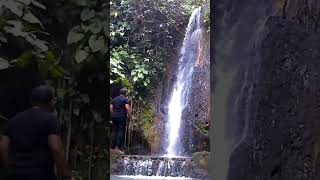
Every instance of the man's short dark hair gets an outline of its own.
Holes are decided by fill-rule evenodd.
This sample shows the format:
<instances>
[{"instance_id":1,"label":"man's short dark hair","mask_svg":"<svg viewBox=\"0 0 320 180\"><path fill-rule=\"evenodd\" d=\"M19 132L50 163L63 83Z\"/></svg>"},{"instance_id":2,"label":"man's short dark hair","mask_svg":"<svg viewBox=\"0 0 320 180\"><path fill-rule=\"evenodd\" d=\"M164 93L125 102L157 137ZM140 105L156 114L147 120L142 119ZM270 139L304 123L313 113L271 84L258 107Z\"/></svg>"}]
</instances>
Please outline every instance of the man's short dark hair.
<instances>
[{"instance_id":1,"label":"man's short dark hair","mask_svg":"<svg viewBox=\"0 0 320 180\"><path fill-rule=\"evenodd\" d=\"M53 98L53 93L50 87L46 85L41 85L36 87L32 90L31 97L31 101L32 103L36 103L47 104L51 102Z\"/></svg>"},{"instance_id":2,"label":"man's short dark hair","mask_svg":"<svg viewBox=\"0 0 320 180\"><path fill-rule=\"evenodd\" d=\"M126 88L125 90L124 88L120 90L120 94L122 95L126 95Z\"/></svg>"}]
</instances>

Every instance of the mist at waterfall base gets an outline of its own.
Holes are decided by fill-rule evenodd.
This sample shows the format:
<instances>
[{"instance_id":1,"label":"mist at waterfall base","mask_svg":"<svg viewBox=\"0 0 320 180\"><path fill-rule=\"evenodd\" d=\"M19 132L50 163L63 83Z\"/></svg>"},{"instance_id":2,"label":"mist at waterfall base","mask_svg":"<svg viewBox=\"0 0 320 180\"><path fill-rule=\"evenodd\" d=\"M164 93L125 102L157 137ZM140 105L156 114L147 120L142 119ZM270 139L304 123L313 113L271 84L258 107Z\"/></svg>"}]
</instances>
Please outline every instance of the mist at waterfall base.
<instances>
[{"instance_id":1,"label":"mist at waterfall base","mask_svg":"<svg viewBox=\"0 0 320 180\"><path fill-rule=\"evenodd\" d=\"M211 76L216 78L213 86L212 85L210 101L211 107L211 116L213 120L213 125L211 129L211 140L210 147L211 151L210 162L210 175L211 179L227 180L231 177L230 166L234 163L230 160L237 149L246 141L250 117L254 119L253 100L251 99L254 82L260 77L253 77L252 74L258 74L260 66L260 62L259 50L261 45L261 41L264 37L264 29L266 20L271 14L270 3L264 0L255 2L246 0L240 3L231 0L223 1L214 1L217 8L215 12L216 25L215 30L214 39L215 67L211 66Z\"/></svg>"},{"instance_id":2,"label":"mist at waterfall base","mask_svg":"<svg viewBox=\"0 0 320 180\"><path fill-rule=\"evenodd\" d=\"M188 99L191 82L192 78L193 70L198 53L198 45L200 40L201 34L201 6L193 11L188 24L186 31L185 36L181 50L181 57L179 60L177 75L176 80L173 86L173 91L170 98L168 105L168 121L166 127L167 132L169 141L166 149L167 153L163 156L172 157L177 156L181 156L183 153L180 134L180 128L182 120L182 113L184 109L188 104Z\"/></svg>"}]
</instances>

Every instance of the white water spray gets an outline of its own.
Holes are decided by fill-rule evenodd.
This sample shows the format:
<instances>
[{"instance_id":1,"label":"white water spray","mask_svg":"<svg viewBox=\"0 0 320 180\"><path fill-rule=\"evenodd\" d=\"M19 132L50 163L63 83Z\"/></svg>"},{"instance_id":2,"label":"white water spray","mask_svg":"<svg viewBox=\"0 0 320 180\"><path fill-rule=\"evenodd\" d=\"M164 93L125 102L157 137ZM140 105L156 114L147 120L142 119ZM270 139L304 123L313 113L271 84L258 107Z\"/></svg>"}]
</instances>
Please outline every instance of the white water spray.
<instances>
[{"instance_id":1,"label":"white water spray","mask_svg":"<svg viewBox=\"0 0 320 180\"><path fill-rule=\"evenodd\" d=\"M190 87L193 71L193 69L198 52L198 45L200 40L201 34L201 6L200 8L195 9L190 17L182 47L181 52L181 57L179 60L179 65L177 77L176 81L173 86L173 91L170 98L168 106L168 121L167 128L169 144L167 148L167 156L177 156L181 155L182 148L178 141L180 140L180 129L182 118L182 113L188 102L188 92Z\"/></svg>"}]
</instances>

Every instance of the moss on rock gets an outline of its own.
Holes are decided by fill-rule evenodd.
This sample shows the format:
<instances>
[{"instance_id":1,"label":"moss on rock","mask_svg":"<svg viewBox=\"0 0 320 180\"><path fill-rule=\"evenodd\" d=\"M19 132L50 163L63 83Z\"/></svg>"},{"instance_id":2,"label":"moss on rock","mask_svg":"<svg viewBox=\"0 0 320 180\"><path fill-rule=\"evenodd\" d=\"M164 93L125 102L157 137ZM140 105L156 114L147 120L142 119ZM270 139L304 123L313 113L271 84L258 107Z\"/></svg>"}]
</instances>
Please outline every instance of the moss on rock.
<instances>
[{"instance_id":1,"label":"moss on rock","mask_svg":"<svg viewBox=\"0 0 320 180\"><path fill-rule=\"evenodd\" d=\"M203 169L208 170L209 156L210 152L204 151L200 152L197 152L192 155L192 159L196 164L198 166Z\"/></svg>"}]
</instances>

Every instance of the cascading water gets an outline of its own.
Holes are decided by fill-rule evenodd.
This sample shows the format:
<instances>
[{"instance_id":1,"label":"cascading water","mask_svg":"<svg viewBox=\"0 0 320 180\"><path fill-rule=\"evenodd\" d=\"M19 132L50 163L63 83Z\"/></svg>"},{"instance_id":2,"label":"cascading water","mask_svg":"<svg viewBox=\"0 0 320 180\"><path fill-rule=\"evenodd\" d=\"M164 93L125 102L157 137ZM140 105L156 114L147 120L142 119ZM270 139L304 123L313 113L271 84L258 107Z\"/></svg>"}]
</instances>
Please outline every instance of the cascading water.
<instances>
[{"instance_id":1,"label":"cascading water","mask_svg":"<svg viewBox=\"0 0 320 180\"><path fill-rule=\"evenodd\" d=\"M130 156L132 157L127 157L123 160L122 175L141 176L150 176L173 177L181 177L190 176L188 168L190 169L191 158L185 158L183 157L175 158L155 157L141 156ZM188 165L185 164L187 163Z\"/></svg>"},{"instance_id":2,"label":"cascading water","mask_svg":"<svg viewBox=\"0 0 320 180\"><path fill-rule=\"evenodd\" d=\"M179 66L176 81L173 86L173 91L170 98L168 105L168 117L167 128L168 138L169 142L166 150L167 152L166 156L178 156L182 154L182 147L179 142L180 138L180 129L182 118L182 113L185 107L187 106L190 86L193 72L193 68L197 57L198 51L198 46L200 42L201 32L201 6L193 11L188 24L183 44L181 51L181 57L179 60Z\"/></svg>"}]
</instances>

